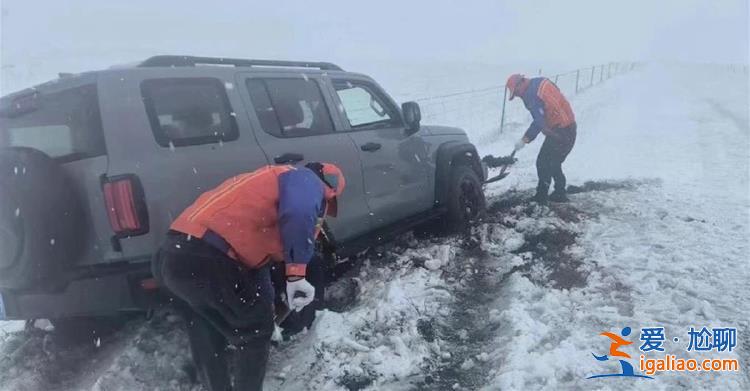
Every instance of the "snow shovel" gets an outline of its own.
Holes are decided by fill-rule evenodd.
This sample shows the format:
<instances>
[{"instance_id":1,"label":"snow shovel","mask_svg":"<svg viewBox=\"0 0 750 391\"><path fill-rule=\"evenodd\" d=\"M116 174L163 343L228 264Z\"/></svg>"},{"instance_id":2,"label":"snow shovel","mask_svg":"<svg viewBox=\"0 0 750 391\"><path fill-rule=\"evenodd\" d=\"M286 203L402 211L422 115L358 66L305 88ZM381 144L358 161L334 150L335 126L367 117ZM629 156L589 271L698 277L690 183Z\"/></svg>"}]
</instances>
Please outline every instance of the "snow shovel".
<instances>
[{"instance_id":1,"label":"snow shovel","mask_svg":"<svg viewBox=\"0 0 750 391\"><path fill-rule=\"evenodd\" d=\"M484 184L492 183L503 179L509 175L509 172L507 172L508 167L512 165L516 161L515 157L516 149L509 156L499 157L495 157L491 155L488 155L482 158L482 162L486 164L488 167L493 168L501 167L500 172L496 175L485 180Z\"/></svg>"},{"instance_id":2,"label":"snow shovel","mask_svg":"<svg viewBox=\"0 0 750 391\"><path fill-rule=\"evenodd\" d=\"M279 327L293 311L288 307L286 303L282 302L280 303L276 303L274 307L274 323Z\"/></svg>"}]
</instances>

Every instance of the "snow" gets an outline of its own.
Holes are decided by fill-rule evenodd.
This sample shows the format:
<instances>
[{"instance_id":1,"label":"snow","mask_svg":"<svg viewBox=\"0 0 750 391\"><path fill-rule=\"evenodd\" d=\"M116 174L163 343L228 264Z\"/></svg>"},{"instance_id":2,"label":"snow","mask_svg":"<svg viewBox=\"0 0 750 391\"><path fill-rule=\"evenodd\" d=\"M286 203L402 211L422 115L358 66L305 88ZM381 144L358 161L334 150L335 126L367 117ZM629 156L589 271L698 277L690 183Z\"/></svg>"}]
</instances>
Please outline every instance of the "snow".
<instances>
[{"instance_id":1,"label":"snow","mask_svg":"<svg viewBox=\"0 0 750 391\"><path fill-rule=\"evenodd\" d=\"M267 390L426 389L486 390L587 389L750 389L750 380L744 367L748 361L750 250L750 121L747 76L711 66L650 65L614 78L570 98L578 121L578 143L564 165L569 184L584 186L585 191L571 195L571 204L536 208L520 201L530 196L536 180L535 159L542 137L521 151L509 177L488 187L490 213L467 237L405 237L366 253L361 264L341 280L356 285L357 300L341 312L321 311L311 329L273 348L265 384ZM85 376L57 381L70 389L114 390L149 389L199 390L183 369L190 364L187 342L179 316L161 310L149 321L136 321L111 338L98 338L89 359L99 362ZM738 347L731 353L714 354L710 357L740 359L740 373L657 373L654 380L586 380L590 375L616 371L611 362L596 362L590 355L607 349L598 333L632 327L664 326L667 337L680 336L680 343L666 343L667 352L693 358L705 356L685 351L689 327L738 327ZM465 125L481 154L508 155L530 119L519 100L509 103L504 133L498 134L496 90L487 94L486 102L465 112L461 103L432 118ZM63 349L51 355L31 353L17 346L45 346L43 337L22 330L23 323L0 323L0 389L38 389L51 383L38 370L72 354ZM484 87L497 82L484 76Z\"/></svg>"}]
</instances>

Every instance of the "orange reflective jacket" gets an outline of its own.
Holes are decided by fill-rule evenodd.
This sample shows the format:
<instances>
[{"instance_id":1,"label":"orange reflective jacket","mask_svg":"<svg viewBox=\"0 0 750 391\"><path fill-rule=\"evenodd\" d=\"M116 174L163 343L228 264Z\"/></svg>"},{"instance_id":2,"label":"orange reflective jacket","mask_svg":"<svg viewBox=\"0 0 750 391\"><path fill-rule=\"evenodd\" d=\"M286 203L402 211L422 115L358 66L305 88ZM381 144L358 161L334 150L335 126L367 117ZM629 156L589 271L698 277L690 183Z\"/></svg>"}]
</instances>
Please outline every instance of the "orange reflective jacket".
<instances>
[{"instance_id":1,"label":"orange reflective jacket","mask_svg":"<svg viewBox=\"0 0 750 391\"><path fill-rule=\"evenodd\" d=\"M525 90L520 96L533 118L533 121L525 133L525 137L529 140L533 140L537 136L540 131L547 135L554 133L557 129L570 127L575 121L575 116L568 101L562 94L559 89L553 82L546 78L542 77L529 79Z\"/></svg>"},{"instance_id":2,"label":"orange reflective jacket","mask_svg":"<svg viewBox=\"0 0 750 391\"><path fill-rule=\"evenodd\" d=\"M197 238L203 238L207 231L211 231L225 240L230 246L237 259L251 268L257 268L270 260L283 261L283 247L278 224L278 204L279 194L278 175L295 168L288 166L267 166L253 172L235 176L227 180L216 188L203 194L174 221L170 228Z\"/></svg>"}]
</instances>

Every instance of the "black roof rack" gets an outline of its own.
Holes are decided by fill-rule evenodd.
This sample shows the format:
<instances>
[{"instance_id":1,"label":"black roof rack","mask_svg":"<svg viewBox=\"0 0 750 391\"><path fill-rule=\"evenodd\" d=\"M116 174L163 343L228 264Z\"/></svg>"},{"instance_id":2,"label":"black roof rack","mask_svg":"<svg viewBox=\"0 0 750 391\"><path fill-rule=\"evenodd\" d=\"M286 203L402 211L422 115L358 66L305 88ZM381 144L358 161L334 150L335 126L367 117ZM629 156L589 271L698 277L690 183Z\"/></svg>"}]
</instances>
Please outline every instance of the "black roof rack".
<instances>
[{"instance_id":1,"label":"black roof rack","mask_svg":"<svg viewBox=\"0 0 750 391\"><path fill-rule=\"evenodd\" d=\"M171 55L160 55L151 57L140 63L138 67L184 67L200 65L219 65L241 67L251 67L255 66L268 67L286 67L309 68L317 68L321 70L326 70L343 71L340 67L334 64L325 62L286 61L241 59L187 56Z\"/></svg>"}]
</instances>

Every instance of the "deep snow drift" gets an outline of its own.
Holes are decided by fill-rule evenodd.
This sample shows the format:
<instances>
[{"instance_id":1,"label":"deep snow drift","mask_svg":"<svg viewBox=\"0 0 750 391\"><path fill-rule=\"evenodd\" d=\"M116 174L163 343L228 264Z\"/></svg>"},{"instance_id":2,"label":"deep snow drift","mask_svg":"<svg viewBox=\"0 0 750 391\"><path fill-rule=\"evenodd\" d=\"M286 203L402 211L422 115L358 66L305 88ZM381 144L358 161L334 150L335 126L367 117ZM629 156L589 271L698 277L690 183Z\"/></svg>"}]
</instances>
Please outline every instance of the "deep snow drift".
<instances>
[{"instance_id":1,"label":"deep snow drift","mask_svg":"<svg viewBox=\"0 0 750 391\"><path fill-rule=\"evenodd\" d=\"M534 161L541 139L522 151L509 179L491 185L488 218L466 235L447 239L407 237L371 252L343 283L355 279L359 293L355 304L342 313L322 312L312 330L273 349L266 382L267 390L345 389L707 389L749 389L748 360L750 249L750 141L747 76L716 67L670 67L650 66L616 78L570 99L579 123L578 142L565 166L570 185L593 181L568 204L540 208L523 203L535 183ZM148 322L135 321L97 346L60 347L44 331L0 333L0 387L7 389L82 389L105 390L160 389L198 390L184 369L189 359L180 320L165 310ZM734 352L710 357L740 358L740 373L657 373L654 380L630 379L586 380L589 375L616 371L612 363L599 363L590 356L607 348L598 333L628 327L665 326L667 336L681 335L680 344L666 344L669 353L695 358L704 356L684 351L685 334L690 327L738 327L738 345ZM507 154L528 121L516 107L508 127L495 141L478 143L483 153ZM474 136L493 134L494 128L470 129Z\"/></svg>"}]
</instances>

